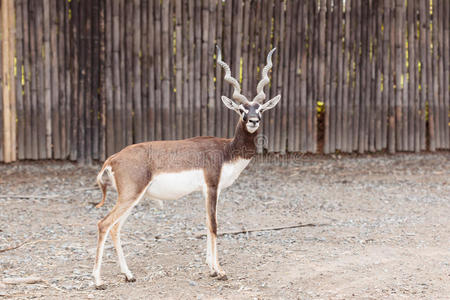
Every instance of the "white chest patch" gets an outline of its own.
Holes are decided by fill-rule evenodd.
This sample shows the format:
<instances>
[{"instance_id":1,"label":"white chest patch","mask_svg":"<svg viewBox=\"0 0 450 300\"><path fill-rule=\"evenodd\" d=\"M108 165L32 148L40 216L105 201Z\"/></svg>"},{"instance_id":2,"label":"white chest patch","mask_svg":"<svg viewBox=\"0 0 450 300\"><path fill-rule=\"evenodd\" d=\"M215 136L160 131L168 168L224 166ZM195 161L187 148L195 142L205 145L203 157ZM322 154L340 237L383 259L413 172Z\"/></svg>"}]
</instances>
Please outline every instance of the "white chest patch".
<instances>
[{"instance_id":1,"label":"white chest patch","mask_svg":"<svg viewBox=\"0 0 450 300\"><path fill-rule=\"evenodd\" d=\"M176 200L195 191L202 190L205 183L203 170L191 170L174 173L164 173L156 175L152 180L147 192L149 197L154 200Z\"/></svg>"},{"instance_id":2,"label":"white chest patch","mask_svg":"<svg viewBox=\"0 0 450 300\"><path fill-rule=\"evenodd\" d=\"M233 184L233 183L239 176L249 163L251 159L241 159L229 163L225 163L222 167L220 180L219 187L221 189L228 187Z\"/></svg>"}]
</instances>

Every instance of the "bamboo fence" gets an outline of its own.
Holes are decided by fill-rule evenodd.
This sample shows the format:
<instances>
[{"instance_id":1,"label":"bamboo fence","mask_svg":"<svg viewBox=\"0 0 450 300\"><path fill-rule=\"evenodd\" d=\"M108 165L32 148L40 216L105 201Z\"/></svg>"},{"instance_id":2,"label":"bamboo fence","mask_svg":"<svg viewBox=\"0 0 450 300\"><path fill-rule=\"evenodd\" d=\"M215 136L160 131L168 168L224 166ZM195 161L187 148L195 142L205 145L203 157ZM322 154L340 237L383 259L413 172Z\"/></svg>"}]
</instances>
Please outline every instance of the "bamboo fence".
<instances>
[{"instance_id":1,"label":"bamboo fence","mask_svg":"<svg viewBox=\"0 0 450 300\"><path fill-rule=\"evenodd\" d=\"M278 106L265 114L260 132L265 138L258 145L258 152L265 153L307 152L315 153L388 152L450 149L449 113L450 93L450 21L450 1L444 0L263 0L162 0L65 1L53 0L1 0L0 95L0 161L7 162L26 159L66 159L82 162L101 161L129 144L162 139L181 139L201 135L232 137L238 115L222 106L220 95L230 96L232 89L223 79L223 71L216 63L215 45L221 45L224 58L249 98L254 97L268 51L275 46L270 86L265 88L268 99L280 93L283 98Z\"/></svg>"}]
</instances>

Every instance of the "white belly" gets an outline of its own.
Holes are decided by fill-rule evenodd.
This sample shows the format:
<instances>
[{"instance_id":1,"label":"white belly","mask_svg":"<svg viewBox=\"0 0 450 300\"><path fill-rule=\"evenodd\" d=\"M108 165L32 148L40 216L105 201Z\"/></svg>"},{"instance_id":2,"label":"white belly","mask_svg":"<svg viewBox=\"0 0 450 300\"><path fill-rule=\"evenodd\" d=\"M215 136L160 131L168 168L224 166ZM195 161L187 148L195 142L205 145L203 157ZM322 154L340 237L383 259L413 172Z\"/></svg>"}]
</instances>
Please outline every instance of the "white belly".
<instances>
[{"instance_id":1,"label":"white belly","mask_svg":"<svg viewBox=\"0 0 450 300\"><path fill-rule=\"evenodd\" d=\"M222 167L220 180L219 187L220 190L224 188L228 187L233 184L234 181L238 178L241 173L246 167L250 161L250 159L240 159L229 163L225 163Z\"/></svg>"},{"instance_id":2,"label":"white belly","mask_svg":"<svg viewBox=\"0 0 450 300\"><path fill-rule=\"evenodd\" d=\"M165 173L156 175L153 179L147 191L149 197L154 200L176 200L195 191L202 190L205 183L203 170L191 170L174 173Z\"/></svg>"},{"instance_id":3,"label":"white belly","mask_svg":"<svg viewBox=\"0 0 450 300\"><path fill-rule=\"evenodd\" d=\"M205 184L204 171L200 169L196 170L183 171L175 173L164 173L156 175L152 180L147 190L147 194L151 200L175 200L187 195L195 191L200 191L204 190ZM249 159L241 159L230 163L225 163L222 167L219 186L219 190L230 186L239 176L242 171L243 171L250 161Z\"/></svg>"}]
</instances>

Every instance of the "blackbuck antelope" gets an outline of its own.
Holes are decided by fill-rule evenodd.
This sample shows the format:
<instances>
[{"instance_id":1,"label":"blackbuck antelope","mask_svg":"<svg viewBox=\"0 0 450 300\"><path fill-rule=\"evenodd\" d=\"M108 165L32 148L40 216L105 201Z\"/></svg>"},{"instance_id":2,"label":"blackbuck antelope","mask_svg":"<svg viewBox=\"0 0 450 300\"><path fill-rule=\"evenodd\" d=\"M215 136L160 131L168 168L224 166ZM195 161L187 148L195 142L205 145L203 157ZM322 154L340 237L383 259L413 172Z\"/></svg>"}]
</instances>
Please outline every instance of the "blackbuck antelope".
<instances>
[{"instance_id":1,"label":"blackbuck antelope","mask_svg":"<svg viewBox=\"0 0 450 300\"><path fill-rule=\"evenodd\" d=\"M257 94L251 102L242 94L238 81L232 77L229 66L222 61L220 48L218 47L217 63L226 71L224 79L234 87L232 99L222 96L221 98L226 107L236 112L241 116L236 128L234 138L230 139L214 137L196 137L184 140L168 141L155 141L136 144L127 147L107 159L97 177L97 182L103 194L99 207L104 205L108 183L102 180L105 172L118 193L117 203L105 217L98 222L98 242L93 275L97 289L104 289L100 276L102 258L106 237L110 232L117 253L121 271L125 276L127 281L136 281L126 263L120 240L120 231L132 209L146 193L153 200L176 200L195 191L203 191L206 205L207 251L206 261L211 271L211 275L223 280L228 279L218 262L217 247L217 221L216 208L220 192L234 182L256 153L255 140L263 112L276 106L280 99L280 94L263 104L266 97L263 89L269 82L268 73L272 66L271 57L275 49L271 50L267 57L267 64L262 71L262 78L257 87Z\"/></svg>"}]
</instances>

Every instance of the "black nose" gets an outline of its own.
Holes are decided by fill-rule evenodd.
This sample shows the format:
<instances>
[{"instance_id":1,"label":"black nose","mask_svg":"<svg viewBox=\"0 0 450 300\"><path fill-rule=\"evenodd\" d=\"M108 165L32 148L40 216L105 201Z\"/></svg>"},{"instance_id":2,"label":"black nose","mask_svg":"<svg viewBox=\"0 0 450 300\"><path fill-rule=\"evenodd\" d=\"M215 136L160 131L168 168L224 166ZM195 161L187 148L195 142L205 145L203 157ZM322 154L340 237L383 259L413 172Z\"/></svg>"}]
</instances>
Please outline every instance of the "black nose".
<instances>
[{"instance_id":1,"label":"black nose","mask_svg":"<svg viewBox=\"0 0 450 300\"><path fill-rule=\"evenodd\" d=\"M258 125L256 124L260 121L258 120L250 120L248 121L254 124L252 125Z\"/></svg>"}]
</instances>

